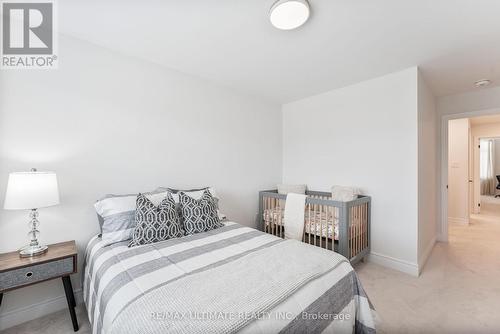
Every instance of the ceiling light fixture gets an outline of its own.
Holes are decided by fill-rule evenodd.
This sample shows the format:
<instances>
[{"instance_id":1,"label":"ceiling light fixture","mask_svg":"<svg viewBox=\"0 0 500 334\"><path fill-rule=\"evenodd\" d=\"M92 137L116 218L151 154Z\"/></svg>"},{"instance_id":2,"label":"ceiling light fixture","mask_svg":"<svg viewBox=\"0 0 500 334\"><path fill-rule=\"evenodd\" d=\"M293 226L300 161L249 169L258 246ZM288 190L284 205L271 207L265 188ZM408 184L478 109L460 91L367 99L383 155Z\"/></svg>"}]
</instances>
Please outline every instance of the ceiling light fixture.
<instances>
[{"instance_id":1,"label":"ceiling light fixture","mask_svg":"<svg viewBox=\"0 0 500 334\"><path fill-rule=\"evenodd\" d=\"M291 30L297 28L301 26L308 20L310 13L310 8L309 4L307 0L277 0L272 6L269 14L272 25L277 28L283 30Z\"/></svg>"},{"instance_id":2,"label":"ceiling light fixture","mask_svg":"<svg viewBox=\"0 0 500 334\"><path fill-rule=\"evenodd\" d=\"M491 80L487 79L482 79L480 80L479 80L475 82L475 86L479 88L485 87L491 84Z\"/></svg>"}]
</instances>

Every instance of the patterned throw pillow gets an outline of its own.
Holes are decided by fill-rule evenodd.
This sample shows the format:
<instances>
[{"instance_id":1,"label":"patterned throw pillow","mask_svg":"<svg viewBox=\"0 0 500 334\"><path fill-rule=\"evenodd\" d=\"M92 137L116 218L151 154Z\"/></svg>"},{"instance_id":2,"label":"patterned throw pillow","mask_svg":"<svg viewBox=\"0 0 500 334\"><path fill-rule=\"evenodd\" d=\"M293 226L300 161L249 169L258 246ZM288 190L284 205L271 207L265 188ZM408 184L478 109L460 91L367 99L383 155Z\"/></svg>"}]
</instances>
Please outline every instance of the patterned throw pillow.
<instances>
[{"instance_id":1,"label":"patterned throw pillow","mask_svg":"<svg viewBox=\"0 0 500 334\"><path fill-rule=\"evenodd\" d=\"M182 216L182 223L186 234L191 234L209 231L223 226L218 216L216 202L209 191L206 189L200 199L195 199L183 192L178 193Z\"/></svg>"},{"instance_id":2,"label":"patterned throw pillow","mask_svg":"<svg viewBox=\"0 0 500 334\"><path fill-rule=\"evenodd\" d=\"M170 193L167 193L167 195L157 207L152 201L142 194L137 195L135 216L136 218L136 225L134 229L132 239L129 243L129 247L153 243L169 239L183 236L184 234L176 208L175 202Z\"/></svg>"}]
</instances>

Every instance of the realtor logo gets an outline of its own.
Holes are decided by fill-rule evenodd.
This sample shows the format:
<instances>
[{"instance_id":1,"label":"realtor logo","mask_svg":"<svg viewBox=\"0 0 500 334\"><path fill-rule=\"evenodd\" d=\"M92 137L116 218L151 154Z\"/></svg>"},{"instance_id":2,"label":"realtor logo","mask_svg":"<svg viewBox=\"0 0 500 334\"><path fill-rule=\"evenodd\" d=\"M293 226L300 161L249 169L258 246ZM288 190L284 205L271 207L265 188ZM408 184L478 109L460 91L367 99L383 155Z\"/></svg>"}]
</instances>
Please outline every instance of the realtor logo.
<instances>
[{"instance_id":1,"label":"realtor logo","mask_svg":"<svg viewBox=\"0 0 500 334\"><path fill-rule=\"evenodd\" d=\"M2 4L2 57L1 66L3 69L8 68L25 69L44 68L57 68L57 57L54 53L55 46L54 29L54 4L52 1L36 2L27 2L5 1Z\"/></svg>"}]
</instances>

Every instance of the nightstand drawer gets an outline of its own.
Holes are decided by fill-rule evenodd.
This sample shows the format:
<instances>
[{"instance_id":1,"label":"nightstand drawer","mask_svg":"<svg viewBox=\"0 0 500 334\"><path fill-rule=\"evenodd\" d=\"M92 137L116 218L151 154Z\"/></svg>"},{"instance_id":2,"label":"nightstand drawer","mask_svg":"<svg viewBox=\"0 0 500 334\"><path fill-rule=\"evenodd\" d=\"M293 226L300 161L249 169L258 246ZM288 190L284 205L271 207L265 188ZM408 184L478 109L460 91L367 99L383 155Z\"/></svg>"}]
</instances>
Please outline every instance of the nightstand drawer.
<instances>
[{"instance_id":1,"label":"nightstand drawer","mask_svg":"<svg viewBox=\"0 0 500 334\"><path fill-rule=\"evenodd\" d=\"M53 278L59 277L63 275L73 273L74 271L74 261L73 257L66 258L49 262L30 266L0 273L0 291L6 290Z\"/></svg>"}]
</instances>

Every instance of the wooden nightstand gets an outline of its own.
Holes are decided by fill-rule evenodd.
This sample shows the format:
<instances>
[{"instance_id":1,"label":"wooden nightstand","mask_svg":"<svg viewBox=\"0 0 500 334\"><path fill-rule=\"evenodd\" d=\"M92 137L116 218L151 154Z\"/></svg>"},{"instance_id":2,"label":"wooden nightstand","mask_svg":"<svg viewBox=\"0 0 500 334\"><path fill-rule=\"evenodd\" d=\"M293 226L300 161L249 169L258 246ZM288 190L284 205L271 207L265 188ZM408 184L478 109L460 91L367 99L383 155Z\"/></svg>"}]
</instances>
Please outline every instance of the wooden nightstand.
<instances>
[{"instance_id":1,"label":"wooden nightstand","mask_svg":"<svg viewBox=\"0 0 500 334\"><path fill-rule=\"evenodd\" d=\"M77 272L77 251L75 241L66 242L49 245L47 253L33 257L21 258L18 251L0 254L0 306L2 301L3 293L12 290L39 283L45 281L57 278L62 278L64 288L74 331L78 331L79 328L75 312L75 308L76 304L70 279L70 275Z\"/></svg>"}]
</instances>

